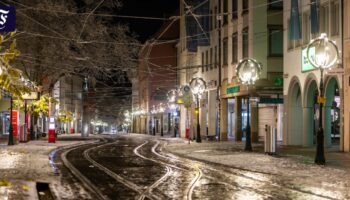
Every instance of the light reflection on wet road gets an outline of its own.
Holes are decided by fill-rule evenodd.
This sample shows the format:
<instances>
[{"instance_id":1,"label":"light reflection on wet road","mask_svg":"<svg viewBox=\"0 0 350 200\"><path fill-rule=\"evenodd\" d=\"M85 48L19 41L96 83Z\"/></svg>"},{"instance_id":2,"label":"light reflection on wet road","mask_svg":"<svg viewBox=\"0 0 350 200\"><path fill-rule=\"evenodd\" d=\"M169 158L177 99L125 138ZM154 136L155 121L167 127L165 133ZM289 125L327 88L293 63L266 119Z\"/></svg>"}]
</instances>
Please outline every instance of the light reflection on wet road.
<instances>
[{"instance_id":1,"label":"light reflection on wet road","mask_svg":"<svg viewBox=\"0 0 350 200\"><path fill-rule=\"evenodd\" d=\"M106 194L106 199L216 199L214 200L223 199L336 199L331 194L310 188L305 188L292 184L291 180L279 175L256 172L226 166L209 164L175 156L162 151L162 147L165 143L164 141L160 142L154 138L145 136L132 137L121 137L103 144L83 148L72 151L68 158L73 165L103 193L110 189ZM93 163L83 159L83 152L88 153L87 157L93 160ZM113 177L115 178L108 178L107 174ZM91 166L95 166L93 170Z\"/></svg>"}]
</instances>

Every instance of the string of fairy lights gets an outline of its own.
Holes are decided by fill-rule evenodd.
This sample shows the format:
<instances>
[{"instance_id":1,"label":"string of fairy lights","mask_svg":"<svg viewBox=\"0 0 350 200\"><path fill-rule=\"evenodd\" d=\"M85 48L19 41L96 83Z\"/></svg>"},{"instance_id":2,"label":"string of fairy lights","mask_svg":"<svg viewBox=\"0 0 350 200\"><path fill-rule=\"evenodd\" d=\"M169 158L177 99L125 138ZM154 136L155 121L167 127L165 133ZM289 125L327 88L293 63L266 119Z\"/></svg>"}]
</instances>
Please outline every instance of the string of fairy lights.
<instances>
[{"instance_id":1,"label":"string of fairy lights","mask_svg":"<svg viewBox=\"0 0 350 200\"><path fill-rule=\"evenodd\" d=\"M17 6L18 6L17 11L19 14L31 21L39 25L53 34L45 34L38 32L33 32L26 30L22 30L19 28L17 41L29 39L33 37L40 37L52 39L54 41L69 41L84 45L122 45L142 47L145 44L135 43L129 43L109 41L99 41L93 40L89 41L85 41L80 38L81 35L84 30L86 20L83 21L83 27L82 27L78 37L72 37L70 38L42 23L30 16L26 15L27 11L35 12L59 14L86 19L90 16L110 18L120 18L138 20L155 20L160 21L179 20L180 18L194 13L188 12L184 12L183 15L176 15L169 18L165 17L122 15L98 12L98 8L104 3L104 0L98 1L96 6L89 12L84 12L82 13L66 10L37 8L15 0L7 0ZM152 69L139 70L143 73L150 73L159 76L169 76L181 73L187 73L183 70L203 67L200 65L196 65L184 66L179 64L178 66L160 66L153 62L148 58L133 60L136 62L144 61L149 65L153 65L153 70ZM46 67L55 69L56 70L60 69L51 64L59 62L68 67L75 67L71 65L64 60L59 60L47 61L39 60L33 55L25 55L19 58L20 61L30 64L36 64L44 62L47 63ZM179 43L184 40L198 40L198 36L208 35L216 29L205 31L201 28L201 33L193 36L183 36L175 39L163 40L158 39L158 40L152 42L153 46L171 43ZM281 0L277 0L272 2L259 4L249 8L248 10L252 10L268 6L273 3L284 2ZM172 81L165 81L153 80L152 83L157 83L158 87L167 86L172 83ZM103 59L98 58L94 58L93 62L98 62L102 65L114 65ZM268 32L264 32L254 33L256 37L267 37ZM272 16L280 14L284 12L290 12L286 9L274 12L268 15ZM123 93L119 91L112 91L108 97L113 98L113 95L119 95ZM158 56L151 59L173 58L176 56ZM233 12L219 13L221 14L230 16L236 13ZM214 16L217 14L211 14L207 15L196 15L196 18L206 16ZM115 87L106 87L106 89L116 89ZM120 69L126 68L123 66L116 66ZM191 9L193 12L198 6ZM209 0L201 2L201 4L205 3ZM73 69L70 73L74 75ZM77 93L82 91L73 91ZM83 59L82 63L86 64ZM162 71L156 70L161 68ZM238 26L236 24L230 26ZM184 55L188 57L192 55ZM183 3L187 3L184 0ZM126 90L130 90L125 88L124 88Z\"/></svg>"}]
</instances>

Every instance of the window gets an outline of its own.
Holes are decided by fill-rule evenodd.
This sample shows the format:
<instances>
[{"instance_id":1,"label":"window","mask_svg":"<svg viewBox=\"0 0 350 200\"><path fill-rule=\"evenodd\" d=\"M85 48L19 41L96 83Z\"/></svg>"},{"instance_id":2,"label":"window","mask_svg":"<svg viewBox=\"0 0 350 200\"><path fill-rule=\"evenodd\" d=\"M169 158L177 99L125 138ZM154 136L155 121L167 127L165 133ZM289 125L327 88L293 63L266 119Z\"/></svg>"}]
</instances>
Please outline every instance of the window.
<instances>
[{"instance_id":1,"label":"window","mask_svg":"<svg viewBox=\"0 0 350 200\"><path fill-rule=\"evenodd\" d=\"M329 11L328 13L329 8L327 3L326 5L324 5L320 6L319 17L319 29L320 33L327 33L328 35L329 16Z\"/></svg>"},{"instance_id":2,"label":"window","mask_svg":"<svg viewBox=\"0 0 350 200\"><path fill-rule=\"evenodd\" d=\"M287 26L288 24L288 31L287 29L288 33L287 39L288 43L288 49L293 49L294 48L294 44L293 40L291 40L289 36L289 32L291 27L290 26L290 19L286 20L288 21Z\"/></svg>"},{"instance_id":3,"label":"window","mask_svg":"<svg viewBox=\"0 0 350 200\"><path fill-rule=\"evenodd\" d=\"M201 64L202 72L204 72L204 58L205 60L204 56L204 52L202 52L201 57L202 63Z\"/></svg>"},{"instance_id":4,"label":"window","mask_svg":"<svg viewBox=\"0 0 350 200\"><path fill-rule=\"evenodd\" d=\"M232 63L234 64L238 62L238 37L237 33L234 33L232 37Z\"/></svg>"},{"instance_id":5,"label":"window","mask_svg":"<svg viewBox=\"0 0 350 200\"><path fill-rule=\"evenodd\" d=\"M214 27L216 30L217 26L217 20L218 10L217 6L215 6L214 11L213 19L214 23Z\"/></svg>"},{"instance_id":6,"label":"window","mask_svg":"<svg viewBox=\"0 0 350 200\"><path fill-rule=\"evenodd\" d=\"M283 27L281 26L273 26L269 27L269 56L283 56Z\"/></svg>"},{"instance_id":7,"label":"window","mask_svg":"<svg viewBox=\"0 0 350 200\"><path fill-rule=\"evenodd\" d=\"M311 28L310 25L311 27L310 18L310 14L308 12L304 12L303 15L302 25L303 27L302 36L303 40L303 44L308 44L310 41Z\"/></svg>"},{"instance_id":8,"label":"window","mask_svg":"<svg viewBox=\"0 0 350 200\"><path fill-rule=\"evenodd\" d=\"M208 70L209 65L208 67L209 61L208 63L209 58L208 53L208 49L205 54L206 58L205 57L205 62L206 68L205 66L206 70L207 72Z\"/></svg>"},{"instance_id":9,"label":"window","mask_svg":"<svg viewBox=\"0 0 350 200\"><path fill-rule=\"evenodd\" d=\"M248 10L249 4L249 0L242 0L242 15L248 13L249 9Z\"/></svg>"},{"instance_id":10,"label":"window","mask_svg":"<svg viewBox=\"0 0 350 200\"><path fill-rule=\"evenodd\" d=\"M214 17L213 16L213 12L214 11L210 10L210 16L212 20L209 21L209 30L213 30L213 20L216 18Z\"/></svg>"},{"instance_id":11,"label":"window","mask_svg":"<svg viewBox=\"0 0 350 200\"><path fill-rule=\"evenodd\" d=\"M237 19L238 15L237 14L238 4L238 0L232 0L232 17L233 19Z\"/></svg>"},{"instance_id":12,"label":"window","mask_svg":"<svg viewBox=\"0 0 350 200\"><path fill-rule=\"evenodd\" d=\"M210 57L208 58L210 58L209 62L210 66L210 70L214 69L213 68L213 50L214 49L210 48Z\"/></svg>"},{"instance_id":13,"label":"window","mask_svg":"<svg viewBox=\"0 0 350 200\"><path fill-rule=\"evenodd\" d=\"M268 2L269 4L268 9L273 10L282 10L283 8L283 1L279 0L269 0Z\"/></svg>"},{"instance_id":14,"label":"window","mask_svg":"<svg viewBox=\"0 0 350 200\"><path fill-rule=\"evenodd\" d=\"M249 55L249 47L248 28L246 28L242 30L242 56L243 58L247 58Z\"/></svg>"},{"instance_id":15,"label":"window","mask_svg":"<svg viewBox=\"0 0 350 200\"><path fill-rule=\"evenodd\" d=\"M218 65L217 58L217 46L215 46L214 51L214 68L217 68L217 63Z\"/></svg>"},{"instance_id":16,"label":"window","mask_svg":"<svg viewBox=\"0 0 350 200\"><path fill-rule=\"evenodd\" d=\"M223 0L223 24L227 24L228 22L228 0Z\"/></svg>"},{"instance_id":17,"label":"window","mask_svg":"<svg viewBox=\"0 0 350 200\"><path fill-rule=\"evenodd\" d=\"M224 38L223 41L223 65L228 65L228 38Z\"/></svg>"},{"instance_id":18,"label":"window","mask_svg":"<svg viewBox=\"0 0 350 200\"><path fill-rule=\"evenodd\" d=\"M332 36L337 35L339 35L339 21L340 21L339 17L340 12L339 1L335 1L335 0L331 2L331 34Z\"/></svg>"}]
</instances>

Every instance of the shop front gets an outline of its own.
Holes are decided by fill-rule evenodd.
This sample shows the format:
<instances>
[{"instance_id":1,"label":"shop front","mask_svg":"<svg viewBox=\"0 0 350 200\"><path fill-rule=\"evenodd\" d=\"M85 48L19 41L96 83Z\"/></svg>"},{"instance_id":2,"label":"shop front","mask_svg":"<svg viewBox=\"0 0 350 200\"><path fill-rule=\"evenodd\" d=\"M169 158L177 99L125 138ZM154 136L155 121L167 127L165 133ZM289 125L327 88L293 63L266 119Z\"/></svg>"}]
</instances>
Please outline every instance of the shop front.
<instances>
[{"instance_id":1,"label":"shop front","mask_svg":"<svg viewBox=\"0 0 350 200\"><path fill-rule=\"evenodd\" d=\"M249 116L252 138L252 142L259 142L264 141L266 125L276 128L278 140L282 141L283 137L282 131L283 129L283 108L282 87L271 84L268 82L261 81L257 81L256 85L248 87L244 85L234 84L223 84L221 92L221 110L223 118L221 124L221 133L227 134L227 138L239 141L245 141L246 137L245 134L248 116ZM247 103L248 95L250 97L249 104Z\"/></svg>"}]
</instances>

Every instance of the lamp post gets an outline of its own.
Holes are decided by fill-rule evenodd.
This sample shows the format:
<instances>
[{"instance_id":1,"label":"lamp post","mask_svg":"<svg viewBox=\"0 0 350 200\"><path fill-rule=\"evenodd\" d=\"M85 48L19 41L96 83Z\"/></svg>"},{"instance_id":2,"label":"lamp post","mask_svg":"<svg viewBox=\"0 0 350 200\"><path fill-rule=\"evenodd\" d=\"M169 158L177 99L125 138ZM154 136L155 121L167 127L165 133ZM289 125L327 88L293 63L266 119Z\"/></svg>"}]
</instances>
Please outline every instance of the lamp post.
<instances>
[{"instance_id":1,"label":"lamp post","mask_svg":"<svg viewBox=\"0 0 350 200\"><path fill-rule=\"evenodd\" d=\"M201 141L200 129L199 116L199 109L200 105L199 104L199 100L201 96L204 92L206 89L206 82L201 78L195 77L197 78L193 78L190 82L190 85L192 93L194 96L196 100L196 109L195 109L197 121L197 133L196 142L200 143Z\"/></svg>"},{"instance_id":2,"label":"lamp post","mask_svg":"<svg viewBox=\"0 0 350 200\"><path fill-rule=\"evenodd\" d=\"M323 111L323 106L326 100L324 96L323 74L324 70L330 68L335 64L336 64L339 58L339 52L337 47L334 41L329 40L326 34L322 33L319 37L309 43L307 47L307 57L309 62L316 68L320 69L320 78L319 95L317 99L319 106L319 128L317 132L316 146L316 150L315 163L321 165L325 165L324 144L323 116L322 109Z\"/></svg>"},{"instance_id":3,"label":"lamp post","mask_svg":"<svg viewBox=\"0 0 350 200\"><path fill-rule=\"evenodd\" d=\"M259 79L261 70L262 68L260 64L255 60L250 58L242 60L241 60L237 66L236 71L239 80L242 84L246 85L248 90L247 101L247 117L246 132L246 136L245 151L252 151L251 138L251 133L249 117L249 99L250 101L249 87L255 83L255 81Z\"/></svg>"}]
</instances>

